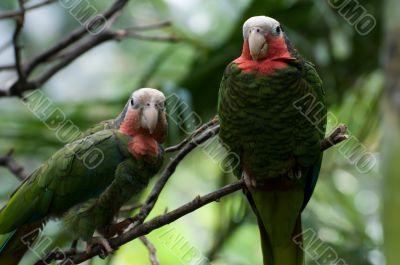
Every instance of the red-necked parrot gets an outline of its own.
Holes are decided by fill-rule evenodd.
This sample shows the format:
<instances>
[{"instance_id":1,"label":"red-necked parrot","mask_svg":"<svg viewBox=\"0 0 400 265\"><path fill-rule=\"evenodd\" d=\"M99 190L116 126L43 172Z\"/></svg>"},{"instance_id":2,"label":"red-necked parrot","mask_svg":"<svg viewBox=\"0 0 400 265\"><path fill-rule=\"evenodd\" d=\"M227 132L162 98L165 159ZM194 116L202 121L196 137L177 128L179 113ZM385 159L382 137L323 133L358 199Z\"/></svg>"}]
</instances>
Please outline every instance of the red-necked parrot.
<instances>
[{"instance_id":1,"label":"red-necked parrot","mask_svg":"<svg viewBox=\"0 0 400 265\"><path fill-rule=\"evenodd\" d=\"M86 240L89 246L98 243L109 249L108 243L103 237L94 237L95 231L102 233L112 222L122 205L139 193L145 188L150 178L158 172L163 162L163 149L160 144L164 141L167 131L167 125L165 109L165 97L160 91L149 88L142 88L134 92L119 117L94 129L84 137L68 144L54 154L24 181L11 196L9 200L0 212L0 265L16 265L27 250L29 245L37 236L44 223L52 218L63 218L67 228L74 238Z\"/></svg>"},{"instance_id":2,"label":"red-necked parrot","mask_svg":"<svg viewBox=\"0 0 400 265\"><path fill-rule=\"evenodd\" d=\"M301 213L312 195L320 171L322 156L320 149L320 142L324 137L326 122L326 110L322 82L313 64L302 58L289 41L280 23L275 19L264 16L257 16L249 19L243 25L244 44L241 56L228 65L224 73L219 92L219 103L218 110L221 128L219 137L228 147L240 157L239 167L235 168L235 175L239 178L244 177L248 192L247 196L257 216L261 238L264 265L296 265L303 264L303 252L301 248ZM308 111L304 109L304 98L320 107ZM300 101L303 106L296 105Z\"/></svg>"}]
</instances>

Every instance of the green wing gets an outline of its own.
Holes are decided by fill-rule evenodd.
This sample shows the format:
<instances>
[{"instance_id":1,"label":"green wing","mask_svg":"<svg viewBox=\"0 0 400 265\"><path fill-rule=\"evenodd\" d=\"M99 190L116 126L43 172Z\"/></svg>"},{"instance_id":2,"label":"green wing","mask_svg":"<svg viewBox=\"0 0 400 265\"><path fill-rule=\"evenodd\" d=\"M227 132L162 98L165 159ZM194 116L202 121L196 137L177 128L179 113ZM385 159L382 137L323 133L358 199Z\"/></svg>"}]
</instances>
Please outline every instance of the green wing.
<instances>
[{"instance_id":1,"label":"green wing","mask_svg":"<svg viewBox=\"0 0 400 265\"><path fill-rule=\"evenodd\" d=\"M55 216L61 215L71 207L79 203L99 195L112 181L114 177L114 173L119 163L125 159L128 155L121 147L125 145L129 137L124 138L116 135L118 133L113 130L104 130L69 144L57 152L39 168L33 172L31 176L16 190L5 207L0 211L0 234L11 232L22 225L36 222L40 220Z\"/></svg>"},{"instance_id":2,"label":"green wing","mask_svg":"<svg viewBox=\"0 0 400 265\"><path fill-rule=\"evenodd\" d=\"M114 119L110 119L110 120L103 121L84 131L78 138L79 139L81 139L88 136L103 130L114 129L116 128Z\"/></svg>"},{"instance_id":3,"label":"green wing","mask_svg":"<svg viewBox=\"0 0 400 265\"><path fill-rule=\"evenodd\" d=\"M234 153L240 157L242 152L241 149L241 142L239 137L237 133L237 129L232 119L240 119L239 109L244 106L240 106L241 102L239 96L240 95L234 95L232 101L228 95L231 91L229 87L238 85L233 79L229 78L232 75L238 74L241 71L231 63L226 68L221 82L219 90L218 105L218 113L220 121L220 129L219 136L223 143L227 145L230 150L229 151ZM242 166L240 165L234 168L234 174L237 178L241 178L242 170ZM231 115L231 109L236 111L237 115Z\"/></svg>"},{"instance_id":4,"label":"green wing","mask_svg":"<svg viewBox=\"0 0 400 265\"><path fill-rule=\"evenodd\" d=\"M305 63L306 73L306 79L318 102L322 104L324 108L316 113L311 113L320 121L315 125L318 130L319 141L322 141L324 139L326 127L327 119L327 111L325 103L325 93L322 82L313 64L307 62ZM321 151L317 162L311 168L308 172L306 178L306 183L305 188L304 199L302 209L304 209L311 197L316 185L319 175L322 162L323 153ZM318 111L318 108L315 110Z\"/></svg>"}]
</instances>

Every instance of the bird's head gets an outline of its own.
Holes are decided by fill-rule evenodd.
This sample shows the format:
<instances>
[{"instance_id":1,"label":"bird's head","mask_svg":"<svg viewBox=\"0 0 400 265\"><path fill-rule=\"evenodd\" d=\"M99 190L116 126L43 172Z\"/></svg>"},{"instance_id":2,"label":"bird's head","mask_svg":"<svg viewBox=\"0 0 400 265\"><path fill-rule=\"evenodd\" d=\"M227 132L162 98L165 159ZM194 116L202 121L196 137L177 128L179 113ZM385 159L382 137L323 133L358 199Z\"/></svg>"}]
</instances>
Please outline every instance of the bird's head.
<instances>
[{"instance_id":1,"label":"bird's head","mask_svg":"<svg viewBox=\"0 0 400 265\"><path fill-rule=\"evenodd\" d=\"M254 61L258 61L266 59L272 59L278 57L290 57L289 51L286 43L285 34L279 22L271 17L263 16L256 16L250 18L244 23L243 28L244 47L243 52L246 56L250 58Z\"/></svg>"},{"instance_id":2,"label":"bird's head","mask_svg":"<svg viewBox=\"0 0 400 265\"><path fill-rule=\"evenodd\" d=\"M133 92L125 108L125 113L121 125L121 131L131 135L134 135L139 133L153 135L157 138L157 135L165 134L167 124L166 120L165 101L166 100L164 95L161 91L151 88L142 88Z\"/></svg>"}]
</instances>

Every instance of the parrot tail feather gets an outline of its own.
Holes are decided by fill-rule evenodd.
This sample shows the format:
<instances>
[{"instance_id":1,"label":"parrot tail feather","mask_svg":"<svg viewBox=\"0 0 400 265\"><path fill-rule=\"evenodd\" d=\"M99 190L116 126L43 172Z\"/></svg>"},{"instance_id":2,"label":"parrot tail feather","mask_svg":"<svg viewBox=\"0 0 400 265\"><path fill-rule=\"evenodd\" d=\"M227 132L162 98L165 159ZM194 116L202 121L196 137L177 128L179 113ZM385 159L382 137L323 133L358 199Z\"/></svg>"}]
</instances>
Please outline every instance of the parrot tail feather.
<instances>
[{"instance_id":1,"label":"parrot tail feather","mask_svg":"<svg viewBox=\"0 0 400 265\"><path fill-rule=\"evenodd\" d=\"M277 192L259 191L245 192L252 208L257 218L259 228L264 265L304 265L304 256L301 243L302 239L301 217L300 212L302 198L302 194L295 190L293 191L281 191ZM288 209L288 201L293 202L299 202L296 204L292 203L294 206L292 210Z\"/></svg>"},{"instance_id":2,"label":"parrot tail feather","mask_svg":"<svg viewBox=\"0 0 400 265\"><path fill-rule=\"evenodd\" d=\"M273 247L271 243L270 239L263 225L257 217L261 240L261 244L263 256L263 265L278 265L289 264L304 265L304 253L301 248L302 244L302 239L301 232L302 234L301 221L300 216L297 221L295 229L293 232L293 240L292 244L285 246Z\"/></svg>"},{"instance_id":3,"label":"parrot tail feather","mask_svg":"<svg viewBox=\"0 0 400 265\"><path fill-rule=\"evenodd\" d=\"M303 265L304 263L304 255L300 245L299 244L299 236L301 236L301 221L300 216L298 217L294 232L293 233L292 239L296 237L296 243L293 239L291 243L291 244L284 246L278 246L273 248L273 252L275 262L274 265L289 264Z\"/></svg>"},{"instance_id":4,"label":"parrot tail feather","mask_svg":"<svg viewBox=\"0 0 400 265\"><path fill-rule=\"evenodd\" d=\"M37 224L27 225L17 229L9 233L0 235L0 265L17 265L23 257L38 236L42 227L42 222Z\"/></svg>"}]
</instances>

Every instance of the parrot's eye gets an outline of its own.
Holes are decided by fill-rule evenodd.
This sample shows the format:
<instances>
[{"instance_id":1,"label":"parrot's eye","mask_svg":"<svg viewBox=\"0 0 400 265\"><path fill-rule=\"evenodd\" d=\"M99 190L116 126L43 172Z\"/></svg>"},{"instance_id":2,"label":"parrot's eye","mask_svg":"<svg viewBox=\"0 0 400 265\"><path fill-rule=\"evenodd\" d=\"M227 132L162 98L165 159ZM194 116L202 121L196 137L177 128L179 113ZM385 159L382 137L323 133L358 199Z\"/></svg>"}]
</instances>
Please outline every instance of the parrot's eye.
<instances>
[{"instance_id":1,"label":"parrot's eye","mask_svg":"<svg viewBox=\"0 0 400 265\"><path fill-rule=\"evenodd\" d=\"M279 35L281 32L281 28L282 27L278 26L276 28L276 33Z\"/></svg>"},{"instance_id":2,"label":"parrot's eye","mask_svg":"<svg viewBox=\"0 0 400 265\"><path fill-rule=\"evenodd\" d=\"M134 99L132 98L131 97L130 102L131 106L134 106Z\"/></svg>"}]
</instances>

